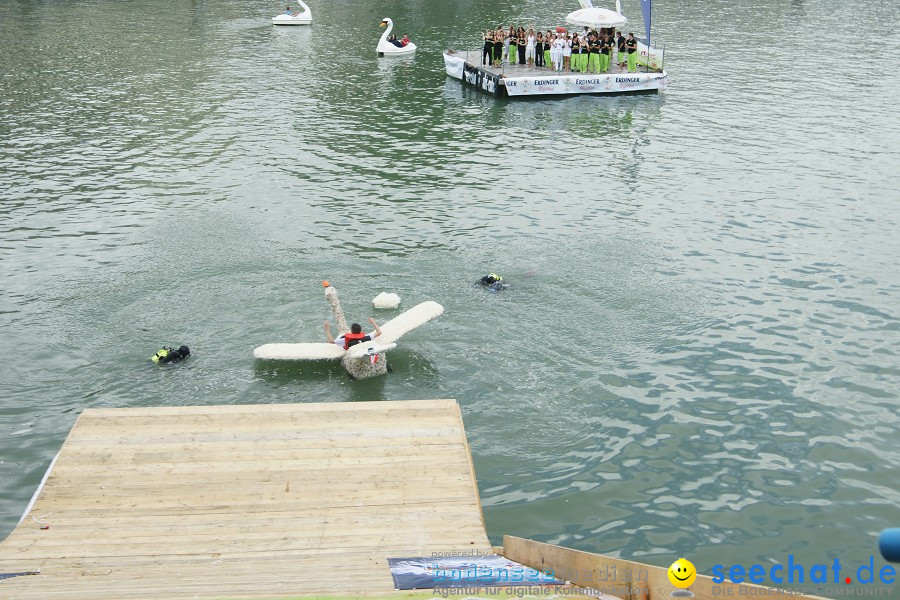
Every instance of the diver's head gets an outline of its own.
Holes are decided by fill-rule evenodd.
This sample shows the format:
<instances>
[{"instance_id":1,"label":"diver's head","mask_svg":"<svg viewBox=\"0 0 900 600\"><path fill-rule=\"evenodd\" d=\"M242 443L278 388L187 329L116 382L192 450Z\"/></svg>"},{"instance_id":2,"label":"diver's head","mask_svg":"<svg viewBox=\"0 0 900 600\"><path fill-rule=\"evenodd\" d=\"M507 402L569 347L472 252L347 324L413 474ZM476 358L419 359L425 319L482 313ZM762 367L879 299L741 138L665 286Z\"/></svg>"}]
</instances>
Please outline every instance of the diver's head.
<instances>
[{"instance_id":1,"label":"diver's head","mask_svg":"<svg viewBox=\"0 0 900 600\"><path fill-rule=\"evenodd\" d=\"M182 357L186 357L190 355L190 348L185 345L181 345L178 350Z\"/></svg>"},{"instance_id":2,"label":"diver's head","mask_svg":"<svg viewBox=\"0 0 900 600\"><path fill-rule=\"evenodd\" d=\"M480 281L484 285L490 285L503 280L502 276L492 272L488 275L482 277Z\"/></svg>"},{"instance_id":3,"label":"diver's head","mask_svg":"<svg viewBox=\"0 0 900 600\"><path fill-rule=\"evenodd\" d=\"M361 329L362 331L361 325L357 323L353 323L351 326L351 333L356 334L357 334L361 333Z\"/></svg>"}]
</instances>

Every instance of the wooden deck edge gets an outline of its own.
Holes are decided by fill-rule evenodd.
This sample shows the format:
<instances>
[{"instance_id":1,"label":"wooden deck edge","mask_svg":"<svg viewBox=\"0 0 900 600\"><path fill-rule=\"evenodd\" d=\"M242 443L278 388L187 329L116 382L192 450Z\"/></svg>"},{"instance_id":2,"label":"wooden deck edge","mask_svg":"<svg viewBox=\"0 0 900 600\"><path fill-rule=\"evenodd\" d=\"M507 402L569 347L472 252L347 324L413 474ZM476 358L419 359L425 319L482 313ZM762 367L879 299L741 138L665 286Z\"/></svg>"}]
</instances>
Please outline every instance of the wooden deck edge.
<instances>
[{"instance_id":1,"label":"wooden deck edge","mask_svg":"<svg viewBox=\"0 0 900 600\"><path fill-rule=\"evenodd\" d=\"M468 461L470 475L482 528L487 540L487 533L478 484L471 452L468 441L462 416L461 409L458 403L454 400L455 405L457 410L457 414L461 433L462 441L464 445Z\"/></svg>"},{"instance_id":2,"label":"wooden deck edge","mask_svg":"<svg viewBox=\"0 0 900 600\"><path fill-rule=\"evenodd\" d=\"M676 590L670 583L666 568L594 553L586 552L511 536L503 536L503 555L507 558L543 572L552 570L554 575L580 587L590 588L628 600L671 600L670 593ZM689 589L694 595L694 600L716 600L738 598L777 600L826 600L818 596L800 594L789 589L774 588L750 583L735 584L727 580L716 584L709 576L698 574L694 583Z\"/></svg>"},{"instance_id":3,"label":"wooden deck edge","mask_svg":"<svg viewBox=\"0 0 900 600\"><path fill-rule=\"evenodd\" d=\"M251 413L255 414L304 411L315 412L381 411L398 410L413 408L421 409L436 408L448 408L459 403L454 399L424 399L422 400L402 400L358 402L320 402L298 403L205 405L177 406L155 406L116 408L92 408L84 409L79 417L86 414L94 418L108 416L112 417L188 415L218 413L230 414Z\"/></svg>"}]
</instances>

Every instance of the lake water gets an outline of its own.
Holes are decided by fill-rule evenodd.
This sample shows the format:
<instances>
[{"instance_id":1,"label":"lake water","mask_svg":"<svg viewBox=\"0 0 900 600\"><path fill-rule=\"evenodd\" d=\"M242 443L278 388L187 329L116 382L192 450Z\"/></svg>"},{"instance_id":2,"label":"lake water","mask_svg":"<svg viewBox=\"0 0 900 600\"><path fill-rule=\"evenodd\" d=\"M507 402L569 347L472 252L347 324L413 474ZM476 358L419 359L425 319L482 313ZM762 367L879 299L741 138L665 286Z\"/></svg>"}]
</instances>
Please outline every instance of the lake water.
<instances>
[{"instance_id":1,"label":"lake water","mask_svg":"<svg viewBox=\"0 0 900 600\"><path fill-rule=\"evenodd\" d=\"M268 21L282 6L237 1L6 0L0 4L0 261L0 351L0 537L10 532L80 411L91 407L456 398L462 406L491 540L510 534L666 565L682 554L707 573L716 562L783 563L791 553L802 563L867 563L880 528L899 525L900 252L900 126L895 98L900 85L900 8L891 0L781 0L656 2L653 38L666 45L670 88L659 96L505 101L464 88L444 75L441 50L479 47L478 31L502 23L558 25L574 1L311 3L316 23L310 28L273 28ZM390 318L398 311L373 313L370 301L380 291L398 291L405 307L431 298L445 305L446 315L403 339L388 377L353 383L337 365L291 366L254 363L252 348L271 341L322 341L321 324L329 314L319 281L333 282L351 319ZM385 15L420 46L414 59L378 60L373 52ZM195 352L187 364L159 369L147 360L161 345L184 344ZM489 295L471 284L490 270L503 274L512 289ZM637 1L624 0L636 33L643 30Z\"/></svg>"}]
</instances>

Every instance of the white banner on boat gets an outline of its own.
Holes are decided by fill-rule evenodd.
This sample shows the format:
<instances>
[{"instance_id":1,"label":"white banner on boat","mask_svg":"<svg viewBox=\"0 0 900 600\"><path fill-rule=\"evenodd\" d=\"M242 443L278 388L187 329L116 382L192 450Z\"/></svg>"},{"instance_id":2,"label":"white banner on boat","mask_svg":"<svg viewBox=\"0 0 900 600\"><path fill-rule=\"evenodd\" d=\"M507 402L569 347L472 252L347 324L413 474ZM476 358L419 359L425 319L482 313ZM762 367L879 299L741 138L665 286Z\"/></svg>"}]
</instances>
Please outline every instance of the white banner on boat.
<instances>
[{"instance_id":1,"label":"white banner on boat","mask_svg":"<svg viewBox=\"0 0 900 600\"><path fill-rule=\"evenodd\" d=\"M445 70L448 75L458 79L462 79L465 60L460 56L454 56L447 53L444 53Z\"/></svg>"},{"instance_id":2,"label":"white banner on boat","mask_svg":"<svg viewBox=\"0 0 900 600\"><path fill-rule=\"evenodd\" d=\"M663 49L654 47L654 48L649 49L649 54L650 68L658 70L662 69L664 65L664 53ZM637 64L643 66L647 66L648 56L648 47L643 43L639 41L637 47L638 55L637 60Z\"/></svg>"},{"instance_id":3,"label":"white banner on boat","mask_svg":"<svg viewBox=\"0 0 900 600\"><path fill-rule=\"evenodd\" d=\"M667 73L621 73L623 74L547 76L543 77L506 77L504 80L508 95L513 96L567 94L616 93L656 90L665 88L667 81Z\"/></svg>"}]
</instances>

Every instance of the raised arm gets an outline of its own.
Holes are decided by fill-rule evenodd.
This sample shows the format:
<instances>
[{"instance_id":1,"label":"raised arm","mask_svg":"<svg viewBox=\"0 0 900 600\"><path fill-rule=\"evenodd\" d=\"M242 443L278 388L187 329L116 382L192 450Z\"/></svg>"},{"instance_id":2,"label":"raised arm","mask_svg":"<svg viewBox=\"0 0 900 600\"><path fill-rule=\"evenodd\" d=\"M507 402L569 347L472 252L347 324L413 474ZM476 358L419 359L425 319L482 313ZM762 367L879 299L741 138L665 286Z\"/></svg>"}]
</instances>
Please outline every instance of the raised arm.
<instances>
[{"instance_id":1,"label":"raised arm","mask_svg":"<svg viewBox=\"0 0 900 600\"><path fill-rule=\"evenodd\" d=\"M368 317L368 322L373 326L375 330L375 335L372 337L377 337L381 335L381 330L376 322L374 318L370 317L369 319Z\"/></svg>"}]
</instances>

